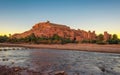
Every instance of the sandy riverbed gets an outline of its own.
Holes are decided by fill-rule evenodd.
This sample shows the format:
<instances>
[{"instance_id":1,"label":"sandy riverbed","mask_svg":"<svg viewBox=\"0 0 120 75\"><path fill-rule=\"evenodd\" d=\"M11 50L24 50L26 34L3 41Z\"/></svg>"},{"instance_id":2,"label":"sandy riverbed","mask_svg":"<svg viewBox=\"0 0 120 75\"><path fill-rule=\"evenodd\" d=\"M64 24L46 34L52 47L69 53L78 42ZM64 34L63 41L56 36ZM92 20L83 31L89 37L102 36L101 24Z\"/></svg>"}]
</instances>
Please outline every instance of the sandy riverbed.
<instances>
[{"instance_id":1,"label":"sandy riverbed","mask_svg":"<svg viewBox=\"0 0 120 75\"><path fill-rule=\"evenodd\" d=\"M120 45L104 45L90 44L63 44L65 45L57 44L12 44L4 43L0 43L0 46L17 46L24 47L35 48L39 48L54 49L69 50L73 50L84 51L88 51L101 52L116 53L120 53Z\"/></svg>"}]
</instances>

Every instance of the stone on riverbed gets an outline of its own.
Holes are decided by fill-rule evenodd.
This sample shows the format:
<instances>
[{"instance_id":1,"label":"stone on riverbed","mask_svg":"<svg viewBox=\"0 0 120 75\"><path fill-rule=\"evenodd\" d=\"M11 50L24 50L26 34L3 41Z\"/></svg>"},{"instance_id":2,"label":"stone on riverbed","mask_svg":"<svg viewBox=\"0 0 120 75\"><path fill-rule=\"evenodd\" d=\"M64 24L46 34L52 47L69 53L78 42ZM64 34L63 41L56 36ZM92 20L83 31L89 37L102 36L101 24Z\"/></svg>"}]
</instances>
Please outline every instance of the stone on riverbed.
<instances>
[{"instance_id":1,"label":"stone on riverbed","mask_svg":"<svg viewBox=\"0 0 120 75\"><path fill-rule=\"evenodd\" d=\"M66 71L57 71L56 70L55 75L68 75L64 72Z\"/></svg>"},{"instance_id":2,"label":"stone on riverbed","mask_svg":"<svg viewBox=\"0 0 120 75\"><path fill-rule=\"evenodd\" d=\"M8 61L10 59L5 58L7 59L2 59L2 61Z\"/></svg>"},{"instance_id":3,"label":"stone on riverbed","mask_svg":"<svg viewBox=\"0 0 120 75\"><path fill-rule=\"evenodd\" d=\"M19 70L23 70L19 67L13 67L13 70L16 72L21 71Z\"/></svg>"},{"instance_id":4,"label":"stone on riverbed","mask_svg":"<svg viewBox=\"0 0 120 75\"><path fill-rule=\"evenodd\" d=\"M13 50L25 50L30 48L20 47L0 47L0 51L4 51Z\"/></svg>"}]
</instances>

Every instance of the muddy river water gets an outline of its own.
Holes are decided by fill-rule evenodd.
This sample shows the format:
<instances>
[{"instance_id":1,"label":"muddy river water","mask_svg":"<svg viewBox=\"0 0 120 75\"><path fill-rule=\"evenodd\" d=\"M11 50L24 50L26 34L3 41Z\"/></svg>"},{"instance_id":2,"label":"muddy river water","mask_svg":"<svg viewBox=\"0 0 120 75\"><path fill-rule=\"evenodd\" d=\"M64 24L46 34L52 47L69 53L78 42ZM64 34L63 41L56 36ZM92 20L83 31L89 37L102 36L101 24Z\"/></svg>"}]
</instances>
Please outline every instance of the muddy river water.
<instances>
[{"instance_id":1,"label":"muddy river water","mask_svg":"<svg viewBox=\"0 0 120 75\"><path fill-rule=\"evenodd\" d=\"M120 54L110 53L105 53L89 52L70 50L65 50L41 49L22 49L22 48L18 50L13 49L10 47L0 47L0 65L5 65L11 67L12 67L16 66L29 68L31 70L42 72L47 72L60 71L64 71L69 75L78 75L76 74L83 75L120 75ZM8 49L11 48L10 50Z\"/></svg>"}]
</instances>

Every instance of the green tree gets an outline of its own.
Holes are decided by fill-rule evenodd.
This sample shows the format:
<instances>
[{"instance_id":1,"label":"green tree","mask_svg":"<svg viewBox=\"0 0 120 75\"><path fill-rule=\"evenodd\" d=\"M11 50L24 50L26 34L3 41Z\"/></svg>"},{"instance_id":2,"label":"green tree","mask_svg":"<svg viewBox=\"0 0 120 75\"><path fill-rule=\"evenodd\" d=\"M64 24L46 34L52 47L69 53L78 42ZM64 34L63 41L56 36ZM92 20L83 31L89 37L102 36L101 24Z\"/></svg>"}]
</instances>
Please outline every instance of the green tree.
<instances>
[{"instance_id":1,"label":"green tree","mask_svg":"<svg viewBox=\"0 0 120 75\"><path fill-rule=\"evenodd\" d=\"M114 40L118 40L118 38L117 34L113 34L112 40L113 39Z\"/></svg>"},{"instance_id":2,"label":"green tree","mask_svg":"<svg viewBox=\"0 0 120 75\"><path fill-rule=\"evenodd\" d=\"M103 34L99 34L97 37L96 43L98 44L102 44L102 45L107 43L104 41L104 37Z\"/></svg>"},{"instance_id":3,"label":"green tree","mask_svg":"<svg viewBox=\"0 0 120 75\"><path fill-rule=\"evenodd\" d=\"M16 38L10 38L8 41L8 42L13 43L18 43L20 41Z\"/></svg>"},{"instance_id":4,"label":"green tree","mask_svg":"<svg viewBox=\"0 0 120 75\"><path fill-rule=\"evenodd\" d=\"M0 36L0 43L2 43L7 42L9 38L8 37L7 35L3 35L5 36Z\"/></svg>"},{"instance_id":5,"label":"green tree","mask_svg":"<svg viewBox=\"0 0 120 75\"><path fill-rule=\"evenodd\" d=\"M97 37L98 42L99 41L103 41L104 39L104 38L103 34L99 34Z\"/></svg>"},{"instance_id":6,"label":"green tree","mask_svg":"<svg viewBox=\"0 0 120 75\"><path fill-rule=\"evenodd\" d=\"M24 39L26 39L26 42L34 43L38 40L37 39L34 33L33 33Z\"/></svg>"},{"instance_id":7,"label":"green tree","mask_svg":"<svg viewBox=\"0 0 120 75\"><path fill-rule=\"evenodd\" d=\"M54 40L61 40L61 37L56 34L55 33L51 39Z\"/></svg>"},{"instance_id":8,"label":"green tree","mask_svg":"<svg viewBox=\"0 0 120 75\"><path fill-rule=\"evenodd\" d=\"M113 34L112 37L112 39L109 39L108 42L110 44L118 44L120 39L117 38L119 37L115 34Z\"/></svg>"}]
</instances>

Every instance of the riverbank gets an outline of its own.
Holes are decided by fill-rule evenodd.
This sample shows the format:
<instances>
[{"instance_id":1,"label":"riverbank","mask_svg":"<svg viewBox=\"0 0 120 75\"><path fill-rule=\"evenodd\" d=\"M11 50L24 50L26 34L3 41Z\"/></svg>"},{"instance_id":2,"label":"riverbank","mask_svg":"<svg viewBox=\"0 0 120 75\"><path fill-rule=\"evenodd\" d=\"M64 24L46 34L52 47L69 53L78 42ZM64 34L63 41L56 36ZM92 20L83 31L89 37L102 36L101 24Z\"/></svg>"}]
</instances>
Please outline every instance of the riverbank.
<instances>
[{"instance_id":1,"label":"riverbank","mask_svg":"<svg viewBox=\"0 0 120 75\"><path fill-rule=\"evenodd\" d=\"M91 44L63 44L65 45L59 44L16 44L4 43L0 43L0 45L1 47L6 46L16 47L20 47L35 48L39 48L50 49L54 49L67 50L71 50L86 51L99 52L114 53L120 53L120 45L105 45Z\"/></svg>"}]
</instances>

